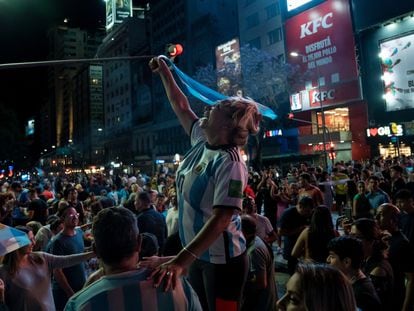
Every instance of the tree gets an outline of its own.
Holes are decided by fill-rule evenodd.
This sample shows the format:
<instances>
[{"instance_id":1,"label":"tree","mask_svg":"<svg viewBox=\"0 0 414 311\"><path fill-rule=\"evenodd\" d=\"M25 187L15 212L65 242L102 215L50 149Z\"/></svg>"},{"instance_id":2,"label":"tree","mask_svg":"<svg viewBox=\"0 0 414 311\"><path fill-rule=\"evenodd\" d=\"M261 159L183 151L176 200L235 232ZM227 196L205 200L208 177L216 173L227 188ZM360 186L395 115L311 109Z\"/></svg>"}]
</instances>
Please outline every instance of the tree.
<instances>
[{"instance_id":1,"label":"tree","mask_svg":"<svg viewBox=\"0 0 414 311\"><path fill-rule=\"evenodd\" d=\"M277 59L267 52L246 45L241 47L240 51L241 59L241 72L235 68L234 63L229 63L225 65L223 70L217 71L212 64L197 69L195 75L196 80L209 87L217 90L217 82L222 77L226 77L232 84L237 86L229 89L226 95L235 96L237 87L241 89L244 97L249 97L261 103L274 109L277 114L280 109L285 110L284 105L288 104L288 96L289 88L298 77L299 67L284 63Z\"/></svg>"},{"instance_id":2,"label":"tree","mask_svg":"<svg viewBox=\"0 0 414 311\"><path fill-rule=\"evenodd\" d=\"M236 69L237 64L233 63L226 64L222 70L217 71L212 64L197 69L194 78L201 83L213 89L217 90L218 81L221 82L221 90L223 94L230 96L235 96L240 89L243 97L249 97L271 108L278 114L279 118L274 121L265 119L262 125L262 131L274 127L278 126L282 127L286 125L286 121L284 117L290 110L289 97L289 92L296 83L301 80L299 73L299 67L282 62L266 52L258 49L249 45L245 45L240 48L240 70ZM248 148L256 148L257 159L256 160L258 166L262 163L260 158L263 134L259 133L254 140L250 140ZM227 87L223 87L223 83L228 83Z\"/></svg>"}]
</instances>

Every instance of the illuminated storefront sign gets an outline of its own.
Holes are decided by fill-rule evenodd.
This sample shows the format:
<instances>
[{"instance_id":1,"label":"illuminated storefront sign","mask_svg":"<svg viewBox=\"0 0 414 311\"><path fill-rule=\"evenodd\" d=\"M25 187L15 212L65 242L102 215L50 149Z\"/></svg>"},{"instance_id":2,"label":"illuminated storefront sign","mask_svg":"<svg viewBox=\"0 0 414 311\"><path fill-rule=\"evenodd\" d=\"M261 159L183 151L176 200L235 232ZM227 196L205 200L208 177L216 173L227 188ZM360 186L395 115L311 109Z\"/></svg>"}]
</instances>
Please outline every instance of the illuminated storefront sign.
<instances>
[{"instance_id":1,"label":"illuminated storefront sign","mask_svg":"<svg viewBox=\"0 0 414 311\"><path fill-rule=\"evenodd\" d=\"M380 51L382 70L382 79L384 82L384 97L386 104L386 110L389 111L401 110L414 108L414 60L413 56L414 52L414 34L411 34L394 39L382 42L380 45L381 53Z\"/></svg>"},{"instance_id":2,"label":"illuminated storefront sign","mask_svg":"<svg viewBox=\"0 0 414 311\"><path fill-rule=\"evenodd\" d=\"M393 122L389 125L377 127L369 128L366 130L366 134L368 138L373 137L377 137L375 136L382 137L403 136L404 134L404 129L402 124L398 124Z\"/></svg>"},{"instance_id":3,"label":"illuminated storefront sign","mask_svg":"<svg viewBox=\"0 0 414 311\"><path fill-rule=\"evenodd\" d=\"M283 134L282 129L277 129L273 130L265 131L263 137L266 138L279 136L283 136Z\"/></svg>"},{"instance_id":4,"label":"illuminated storefront sign","mask_svg":"<svg viewBox=\"0 0 414 311\"><path fill-rule=\"evenodd\" d=\"M321 103L325 106L337 105L347 102L361 99L361 95L358 80L358 74L355 53L355 45L349 4L348 0L329 0L294 16L286 21L286 44L288 52L296 52L300 57L290 59L290 63L296 63L300 65L303 81L298 81L296 89L290 97L292 110L307 110L320 107Z\"/></svg>"}]
</instances>

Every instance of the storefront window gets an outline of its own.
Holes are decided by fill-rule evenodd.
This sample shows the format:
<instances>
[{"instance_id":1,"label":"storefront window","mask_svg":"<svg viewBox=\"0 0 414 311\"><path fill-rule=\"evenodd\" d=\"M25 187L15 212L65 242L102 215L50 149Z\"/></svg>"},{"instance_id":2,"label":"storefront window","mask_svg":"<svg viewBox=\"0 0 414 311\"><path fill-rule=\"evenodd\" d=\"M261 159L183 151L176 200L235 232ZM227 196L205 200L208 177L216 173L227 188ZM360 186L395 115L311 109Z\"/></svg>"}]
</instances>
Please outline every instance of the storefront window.
<instances>
[{"instance_id":1,"label":"storefront window","mask_svg":"<svg viewBox=\"0 0 414 311\"><path fill-rule=\"evenodd\" d=\"M384 145L380 144L379 147L379 151L381 156L385 158L392 157L396 157L401 155L410 156L411 154L411 147L404 144L399 145L390 143L389 145Z\"/></svg>"},{"instance_id":2,"label":"storefront window","mask_svg":"<svg viewBox=\"0 0 414 311\"><path fill-rule=\"evenodd\" d=\"M349 121L349 108L336 108L324 111L325 119L325 124L329 131L329 132L348 131L350 130ZM319 133L322 133L322 117L321 112L317 112L317 121L318 125Z\"/></svg>"}]
</instances>

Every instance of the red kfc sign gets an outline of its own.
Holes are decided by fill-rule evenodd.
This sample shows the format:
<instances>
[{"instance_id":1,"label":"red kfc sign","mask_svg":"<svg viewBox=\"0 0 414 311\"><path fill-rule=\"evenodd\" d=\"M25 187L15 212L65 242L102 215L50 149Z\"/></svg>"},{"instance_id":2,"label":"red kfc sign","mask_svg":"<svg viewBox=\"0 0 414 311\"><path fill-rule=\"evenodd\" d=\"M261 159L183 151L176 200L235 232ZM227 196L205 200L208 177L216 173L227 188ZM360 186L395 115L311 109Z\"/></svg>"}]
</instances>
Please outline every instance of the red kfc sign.
<instances>
[{"instance_id":1,"label":"red kfc sign","mask_svg":"<svg viewBox=\"0 0 414 311\"><path fill-rule=\"evenodd\" d=\"M355 100L361 99L361 93L359 88L357 66L355 56L355 48L350 9L348 0L328 0L323 3L291 18L286 21L286 44L288 52L298 52L299 58L290 58L290 63L300 63L302 73L307 72L306 76L312 81L312 88L306 88L304 83L298 86L296 91L291 97L291 103L298 109L306 110L319 107L321 103L325 106L336 105Z\"/></svg>"}]
</instances>

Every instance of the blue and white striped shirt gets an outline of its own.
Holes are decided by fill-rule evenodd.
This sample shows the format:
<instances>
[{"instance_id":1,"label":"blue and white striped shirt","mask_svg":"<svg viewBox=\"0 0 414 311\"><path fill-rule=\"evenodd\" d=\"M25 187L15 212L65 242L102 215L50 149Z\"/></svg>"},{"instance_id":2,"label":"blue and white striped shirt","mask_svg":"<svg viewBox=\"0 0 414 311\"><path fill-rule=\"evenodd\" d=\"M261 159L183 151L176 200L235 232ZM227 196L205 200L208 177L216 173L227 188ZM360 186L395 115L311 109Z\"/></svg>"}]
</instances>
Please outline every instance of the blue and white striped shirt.
<instances>
[{"instance_id":1,"label":"blue and white striped shirt","mask_svg":"<svg viewBox=\"0 0 414 311\"><path fill-rule=\"evenodd\" d=\"M182 244L186 245L193 239L213 214L213 207L227 208L234 208L234 213L230 224L219 238L199 257L202 260L216 264L225 264L232 258L240 255L246 250L246 243L241 231L240 211L242 204L242 195L247 182L247 168L241 157L238 146L223 146L216 148L208 145L198 122L194 122L191 132L191 139L192 147L184 157L177 171L177 194L179 214L179 231Z\"/></svg>"},{"instance_id":2,"label":"blue and white striped shirt","mask_svg":"<svg viewBox=\"0 0 414 311\"><path fill-rule=\"evenodd\" d=\"M152 280L146 280L150 272L146 269L139 269L137 270L111 275L105 276L72 296L65 307L65 311L119 311L123 310L130 311L155 311L159 310L172 311L183 311L187 310L196 311L202 311L198 297L189 284L183 277L174 290L164 291L163 286L154 289Z\"/></svg>"}]
</instances>

